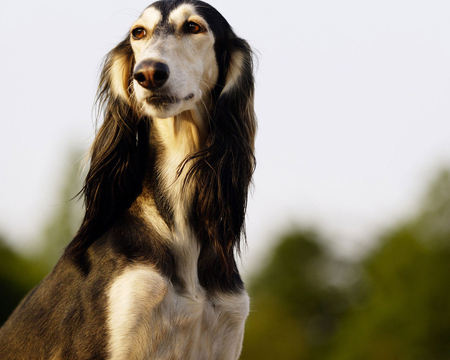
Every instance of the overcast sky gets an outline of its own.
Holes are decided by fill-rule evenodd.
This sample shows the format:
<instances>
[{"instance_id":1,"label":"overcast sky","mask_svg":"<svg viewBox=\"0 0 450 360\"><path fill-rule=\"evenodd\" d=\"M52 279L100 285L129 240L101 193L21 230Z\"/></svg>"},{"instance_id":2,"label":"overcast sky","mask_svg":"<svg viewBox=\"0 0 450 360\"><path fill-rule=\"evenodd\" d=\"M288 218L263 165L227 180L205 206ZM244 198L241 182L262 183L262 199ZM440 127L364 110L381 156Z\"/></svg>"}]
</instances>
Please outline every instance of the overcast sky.
<instances>
[{"instance_id":1,"label":"overcast sky","mask_svg":"<svg viewBox=\"0 0 450 360\"><path fill-rule=\"evenodd\" d=\"M317 1L216 0L210 1L228 20L238 34L249 41L258 54L256 108L259 121L257 144L257 168L248 213L248 263L257 263L268 245L280 231L294 223L320 226L343 253L351 254L365 246L375 234L410 212L427 182L439 166L450 165L450 2L391 0L363 1ZM123 38L131 24L149 3L137 0L85 1L69 2L40 0L36 1L3 1L0 5L0 89L1 113L0 148L0 231L19 248L27 248L44 220L58 205L57 188L71 148L87 150L93 139L92 107L101 62L104 55Z\"/></svg>"}]
</instances>

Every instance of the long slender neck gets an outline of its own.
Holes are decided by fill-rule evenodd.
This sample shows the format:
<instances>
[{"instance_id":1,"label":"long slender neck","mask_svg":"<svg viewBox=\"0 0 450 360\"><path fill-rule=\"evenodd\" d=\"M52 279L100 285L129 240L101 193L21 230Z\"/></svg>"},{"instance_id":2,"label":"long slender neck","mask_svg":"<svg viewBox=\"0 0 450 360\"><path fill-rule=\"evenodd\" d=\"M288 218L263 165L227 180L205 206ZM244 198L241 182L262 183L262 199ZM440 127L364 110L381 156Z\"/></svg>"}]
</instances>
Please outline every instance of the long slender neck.
<instances>
[{"instance_id":1,"label":"long slender neck","mask_svg":"<svg viewBox=\"0 0 450 360\"><path fill-rule=\"evenodd\" d=\"M156 170L158 175L159 189L166 197L173 213L174 227L186 226L186 217L191 211L193 198L195 191L194 183L185 183L185 177L191 166L191 162L186 163L181 174L180 172L181 166L186 158L200 150L204 146L205 138L205 133L200 127L202 124L193 112L185 112L174 117L163 119L153 119L153 127L159 144L158 155L156 161Z\"/></svg>"},{"instance_id":2,"label":"long slender neck","mask_svg":"<svg viewBox=\"0 0 450 360\"><path fill-rule=\"evenodd\" d=\"M186 112L176 116L165 119L153 119L151 129L155 152L153 181L151 183L154 188L148 192L153 195L145 200L144 207L151 211L147 219L153 222L153 226L164 230L164 236L171 243L171 247L177 260L178 275L189 289L194 289L198 288L197 264L200 252L200 244L196 236L196 232L191 224L194 198L196 191L195 183L191 181L185 182L187 172L192 165L192 161L187 162L180 173L180 166L189 155L193 155L204 146L205 134L199 126L200 122L195 113ZM164 217L164 227L162 219Z\"/></svg>"}]
</instances>

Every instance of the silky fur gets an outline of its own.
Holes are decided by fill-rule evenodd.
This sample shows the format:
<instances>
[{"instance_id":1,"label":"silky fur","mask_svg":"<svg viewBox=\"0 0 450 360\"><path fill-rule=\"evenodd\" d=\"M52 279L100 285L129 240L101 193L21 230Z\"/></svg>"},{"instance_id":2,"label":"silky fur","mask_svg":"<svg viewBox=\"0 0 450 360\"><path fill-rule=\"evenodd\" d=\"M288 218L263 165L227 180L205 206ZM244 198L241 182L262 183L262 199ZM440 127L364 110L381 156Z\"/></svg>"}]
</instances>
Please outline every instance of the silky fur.
<instances>
[{"instance_id":1,"label":"silky fur","mask_svg":"<svg viewBox=\"0 0 450 360\"><path fill-rule=\"evenodd\" d=\"M0 330L0 359L224 359L238 359L242 345L245 321L249 310L249 302L234 259L243 234L248 189L255 164L253 154L256 123L253 107L253 90L252 55L248 44L236 36L227 22L214 8L200 1L170 0L153 3L131 27L130 34L106 56L100 80L98 102L103 121L92 146L90 166L83 190L87 209L80 229L51 273L25 298ZM171 73L162 87L157 89L143 88L133 77L134 71L144 60L165 63ZM188 22L198 24L202 30L194 34L185 29ZM135 28L145 29L145 36L136 40L131 34ZM168 100L161 103L150 102L151 96L161 96Z\"/></svg>"}]
</instances>

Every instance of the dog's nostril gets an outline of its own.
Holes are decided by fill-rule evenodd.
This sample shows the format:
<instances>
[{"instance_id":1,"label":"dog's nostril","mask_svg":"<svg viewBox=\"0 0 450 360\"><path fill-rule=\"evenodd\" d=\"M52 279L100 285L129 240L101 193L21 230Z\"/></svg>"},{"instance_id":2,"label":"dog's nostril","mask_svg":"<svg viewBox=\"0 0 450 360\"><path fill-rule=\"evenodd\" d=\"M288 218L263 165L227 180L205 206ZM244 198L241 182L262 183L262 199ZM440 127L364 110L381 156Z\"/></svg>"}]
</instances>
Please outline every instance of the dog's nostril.
<instances>
[{"instance_id":1,"label":"dog's nostril","mask_svg":"<svg viewBox=\"0 0 450 360\"><path fill-rule=\"evenodd\" d=\"M169 69L167 65L163 63L158 62L154 64L153 81L156 86L161 86L165 83L169 76Z\"/></svg>"},{"instance_id":2,"label":"dog's nostril","mask_svg":"<svg viewBox=\"0 0 450 360\"><path fill-rule=\"evenodd\" d=\"M138 83L142 83L146 81L146 77L144 73L142 72L136 72L138 73L134 73L134 78Z\"/></svg>"},{"instance_id":3,"label":"dog's nostril","mask_svg":"<svg viewBox=\"0 0 450 360\"><path fill-rule=\"evenodd\" d=\"M153 89L157 88L162 87L169 77L170 72L168 66L164 63L152 61L148 60L149 61L144 61L138 64L133 75L134 79L142 86L147 89Z\"/></svg>"}]
</instances>

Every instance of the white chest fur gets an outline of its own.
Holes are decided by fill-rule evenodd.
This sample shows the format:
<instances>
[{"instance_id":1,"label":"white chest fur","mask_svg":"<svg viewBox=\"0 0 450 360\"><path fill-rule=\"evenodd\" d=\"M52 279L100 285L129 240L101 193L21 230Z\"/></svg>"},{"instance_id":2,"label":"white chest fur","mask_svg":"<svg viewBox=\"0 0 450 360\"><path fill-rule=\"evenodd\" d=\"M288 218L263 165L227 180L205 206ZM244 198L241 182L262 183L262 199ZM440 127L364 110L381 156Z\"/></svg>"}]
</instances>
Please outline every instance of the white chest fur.
<instances>
[{"instance_id":1,"label":"white chest fur","mask_svg":"<svg viewBox=\"0 0 450 360\"><path fill-rule=\"evenodd\" d=\"M245 292L238 294L220 294L210 299L200 286L194 291L184 294L177 293L171 283L151 267L136 266L127 270L114 281L109 291L108 316L109 349L110 359L149 360L237 360L242 346L244 323L249 311L249 299Z\"/></svg>"}]
</instances>

